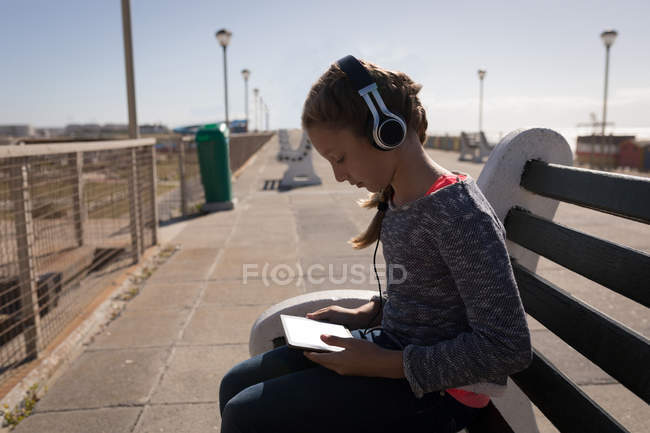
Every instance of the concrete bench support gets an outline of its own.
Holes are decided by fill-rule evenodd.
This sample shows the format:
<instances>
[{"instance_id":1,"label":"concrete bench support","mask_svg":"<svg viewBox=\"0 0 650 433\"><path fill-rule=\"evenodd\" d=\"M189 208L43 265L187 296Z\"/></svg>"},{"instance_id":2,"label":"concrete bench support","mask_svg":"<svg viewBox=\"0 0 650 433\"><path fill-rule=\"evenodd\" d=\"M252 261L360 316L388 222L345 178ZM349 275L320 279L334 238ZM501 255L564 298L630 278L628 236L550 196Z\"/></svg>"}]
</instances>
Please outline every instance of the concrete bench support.
<instances>
[{"instance_id":1,"label":"concrete bench support","mask_svg":"<svg viewBox=\"0 0 650 433\"><path fill-rule=\"evenodd\" d=\"M300 144L296 150L292 150L288 140L288 134L285 129L283 133L279 133L280 149L277 156L278 160L287 163L288 167L284 174L279 187L284 190L303 186L318 185L322 183L321 178L315 174L312 159L312 153L313 147L305 131L303 133Z\"/></svg>"}]
</instances>

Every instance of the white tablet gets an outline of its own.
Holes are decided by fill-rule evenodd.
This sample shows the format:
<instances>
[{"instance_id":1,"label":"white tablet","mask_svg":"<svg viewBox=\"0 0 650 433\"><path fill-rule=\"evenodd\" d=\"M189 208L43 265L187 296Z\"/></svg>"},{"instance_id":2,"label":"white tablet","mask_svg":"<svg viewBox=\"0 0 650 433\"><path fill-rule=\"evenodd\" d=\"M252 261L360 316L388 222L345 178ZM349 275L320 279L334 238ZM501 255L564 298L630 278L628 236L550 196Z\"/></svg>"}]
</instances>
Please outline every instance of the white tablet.
<instances>
[{"instance_id":1,"label":"white tablet","mask_svg":"<svg viewBox=\"0 0 650 433\"><path fill-rule=\"evenodd\" d=\"M332 335L344 338L353 338L349 330L342 325L322 322L298 316L294 316L281 314L280 316L286 339L287 345L292 348L322 352L343 351L342 347L329 345L323 342L320 337L323 334Z\"/></svg>"}]
</instances>

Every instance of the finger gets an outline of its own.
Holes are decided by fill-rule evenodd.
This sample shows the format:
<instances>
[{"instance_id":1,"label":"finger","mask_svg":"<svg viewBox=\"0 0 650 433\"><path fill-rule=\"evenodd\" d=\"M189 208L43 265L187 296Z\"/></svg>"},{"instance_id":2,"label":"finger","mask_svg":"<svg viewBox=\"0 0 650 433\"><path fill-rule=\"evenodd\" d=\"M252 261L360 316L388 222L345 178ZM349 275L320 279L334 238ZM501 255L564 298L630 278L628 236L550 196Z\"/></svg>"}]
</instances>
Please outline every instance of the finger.
<instances>
[{"instance_id":1,"label":"finger","mask_svg":"<svg viewBox=\"0 0 650 433\"><path fill-rule=\"evenodd\" d=\"M326 343L330 345L335 346L346 348L350 347L352 338L345 338L332 335L322 334L321 336L321 340Z\"/></svg>"},{"instance_id":2,"label":"finger","mask_svg":"<svg viewBox=\"0 0 650 433\"><path fill-rule=\"evenodd\" d=\"M328 354L326 353L312 352L304 351L303 353L305 357L312 361L313 362L323 365L325 365L327 358L324 356Z\"/></svg>"},{"instance_id":3,"label":"finger","mask_svg":"<svg viewBox=\"0 0 650 433\"><path fill-rule=\"evenodd\" d=\"M327 309L326 308L322 308L318 310L313 312L307 313L307 316L318 316L326 312Z\"/></svg>"}]
</instances>

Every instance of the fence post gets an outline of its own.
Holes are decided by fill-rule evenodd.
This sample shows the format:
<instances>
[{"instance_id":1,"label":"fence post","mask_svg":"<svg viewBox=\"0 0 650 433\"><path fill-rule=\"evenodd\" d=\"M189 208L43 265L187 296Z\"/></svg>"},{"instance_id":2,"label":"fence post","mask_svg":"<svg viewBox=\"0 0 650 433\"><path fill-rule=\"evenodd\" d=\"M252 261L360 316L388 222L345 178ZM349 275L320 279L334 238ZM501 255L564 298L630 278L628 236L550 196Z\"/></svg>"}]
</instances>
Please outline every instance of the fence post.
<instances>
[{"instance_id":1,"label":"fence post","mask_svg":"<svg viewBox=\"0 0 650 433\"><path fill-rule=\"evenodd\" d=\"M22 317L24 338L26 346L26 354L28 358L32 355L36 358L41 331L34 258L34 228L32 216L32 205L29 188L27 158L17 158L11 166L11 190L13 206L15 214L15 224L19 273L20 297L22 304Z\"/></svg>"},{"instance_id":2,"label":"fence post","mask_svg":"<svg viewBox=\"0 0 650 433\"><path fill-rule=\"evenodd\" d=\"M151 156L151 187L150 191L151 197L152 228L152 245L158 245L158 218L157 195L157 180L156 157L156 149L155 144L151 146L150 154Z\"/></svg>"},{"instance_id":3,"label":"fence post","mask_svg":"<svg viewBox=\"0 0 650 433\"><path fill-rule=\"evenodd\" d=\"M179 153L179 165L180 181L180 185L181 207L182 217L187 217L187 186L185 168L185 141L182 136L178 139Z\"/></svg>"},{"instance_id":4,"label":"fence post","mask_svg":"<svg viewBox=\"0 0 650 433\"><path fill-rule=\"evenodd\" d=\"M134 147L128 149L130 157L129 160L129 173L128 177L129 181L129 211L130 223L131 243L133 259L134 264L140 262L142 239L140 229L138 213L140 209L138 202L139 196L137 189L138 180L137 177L137 161L136 148Z\"/></svg>"},{"instance_id":5,"label":"fence post","mask_svg":"<svg viewBox=\"0 0 650 433\"><path fill-rule=\"evenodd\" d=\"M84 224L87 218L83 196L83 152L75 152L68 157L68 165L71 169L73 181L72 189L73 207L73 217L78 247L84 245Z\"/></svg>"},{"instance_id":6,"label":"fence post","mask_svg":"<svg viewBox=\"0 0 650 433\"><path fill-rule=\"evenodd\" d=\"M139 242L140 250L140 255L143 255L146 248L145 241L144 204L144 192L145 188L144 181L142 177L145 173L144 167L142 166L144 162L143 159L149 155L143 155L143 152L146 152L146 148L141 147L134 148L136 159L136 165L141 169L136 171L136 185L138 226L138 231L140 238ZM138 159L140 153L140 161Z\"/></svg>"}]
</instances>

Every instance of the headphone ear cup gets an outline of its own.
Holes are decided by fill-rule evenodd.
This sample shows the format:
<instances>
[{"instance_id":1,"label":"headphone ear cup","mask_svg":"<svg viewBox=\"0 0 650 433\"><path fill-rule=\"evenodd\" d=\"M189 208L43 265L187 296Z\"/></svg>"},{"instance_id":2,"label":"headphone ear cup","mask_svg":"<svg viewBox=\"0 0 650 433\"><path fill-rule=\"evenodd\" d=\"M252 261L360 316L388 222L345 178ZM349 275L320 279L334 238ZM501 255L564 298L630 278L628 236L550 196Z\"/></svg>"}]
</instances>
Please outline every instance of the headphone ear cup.
<instances>
[{"instance_id":1,"label":"headphone ear cup","mask_svg":"<svg viewBox=\"0 0 650 433\"><path fill-rule=\"evenodd\" d=\"M406 132L403 127L401 123L393 118L388 118L383 121L380 125L377 134L381 140L384 145L390 147L397 147L404 140Z\"/></svg>"}]
</instances>

